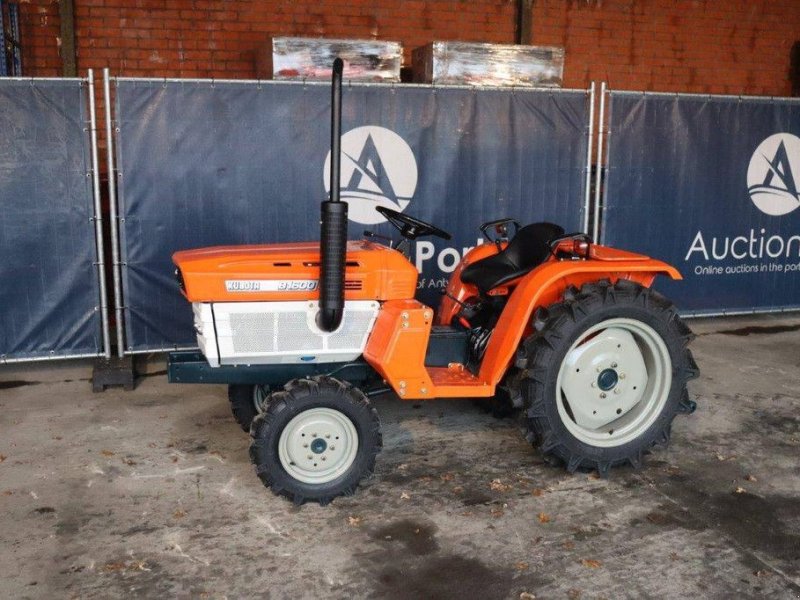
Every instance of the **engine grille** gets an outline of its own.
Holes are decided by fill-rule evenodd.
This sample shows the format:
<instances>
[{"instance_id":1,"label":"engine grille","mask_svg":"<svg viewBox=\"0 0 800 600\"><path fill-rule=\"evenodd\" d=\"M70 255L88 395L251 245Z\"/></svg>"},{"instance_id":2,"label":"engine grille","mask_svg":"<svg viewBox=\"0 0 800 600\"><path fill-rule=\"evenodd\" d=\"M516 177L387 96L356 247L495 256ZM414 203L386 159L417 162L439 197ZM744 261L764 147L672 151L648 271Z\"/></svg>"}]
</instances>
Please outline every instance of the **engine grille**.
<instances>
[{"instance_id":1,"label":"engine grille","mask_svg":"<svg viewBox=\"0 0 800 600\"><path fill-rule=\"evenodd\" d=\"M195 310L196 320L212 318L214 323L197 323L199 345L203 348L219 348L219 364L265 364L303 362L336 362L352 360L361 355L378 312L379 303L371 301L346 301L341 325L336 331L329 333L321 331L316 324L317 302L263 302L213 303L213 311ZM212 344L214 332L217 336L216 344Z\"/></svg>"},{"instance_id":2,"label":"engine grille","mask_svg":"<svg viewBox=\"0 0 800 600\"><path fill-rule=\"evenodd\" d=\"M234 352L247 353L264 351L267 342L274 339L276 330L273 315L269 314L249 313L230 313L230 324L234 346Z\"/></svg>"}]
</instances>

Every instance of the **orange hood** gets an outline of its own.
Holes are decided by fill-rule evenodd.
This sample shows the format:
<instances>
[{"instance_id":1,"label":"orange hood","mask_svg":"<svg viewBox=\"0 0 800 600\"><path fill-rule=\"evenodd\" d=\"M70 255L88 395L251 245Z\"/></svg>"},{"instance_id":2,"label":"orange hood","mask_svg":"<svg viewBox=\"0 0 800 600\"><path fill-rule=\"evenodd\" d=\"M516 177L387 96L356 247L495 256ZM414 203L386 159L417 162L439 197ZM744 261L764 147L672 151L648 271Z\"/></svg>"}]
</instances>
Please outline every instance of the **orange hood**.
<instances>
[{"instance_id":1,"label":"orange hood","mask_svg":"<svg viewBox=\"0 0 800 600\"><path fill-rule=\"evenodd\" d=\"M320 255L319 244L315 242L211 247L176 252L173 256L182 290L187 299L192 302L292 301L317 299ZM414 298L417 280L417 272L413 265L400 253L383 245L367 241L350 241L347 246L345 280L345 300L393 300Z\"/></svg>"}]
</instances>

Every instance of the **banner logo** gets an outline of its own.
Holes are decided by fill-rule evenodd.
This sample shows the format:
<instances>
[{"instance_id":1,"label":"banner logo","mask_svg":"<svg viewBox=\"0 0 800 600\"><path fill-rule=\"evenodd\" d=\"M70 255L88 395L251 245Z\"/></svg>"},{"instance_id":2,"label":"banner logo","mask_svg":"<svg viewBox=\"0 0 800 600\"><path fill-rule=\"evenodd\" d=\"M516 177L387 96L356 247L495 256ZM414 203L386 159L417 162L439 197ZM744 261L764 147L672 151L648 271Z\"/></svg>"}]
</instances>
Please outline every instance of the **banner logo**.
<instances>
[{"instance_id":1,"label":"banner logo","mask_svg":"<svg viewBox=\"0 0 800 600\"><path fill-rule=\"evenodd\" d=\"M771 216L781 216L789 213L800 207L800 193L798 189L800 173L800 138L788 133L779 133L766 138L758 147L751 158L747 174L747 182L750 198L759 210Z\"/></svg>"},{"instance_id":2,"label":"banner logo","mask_svg":"<svg viewBox=\"0 0 800 600\"><path fill-rule=\"evenodd\" d=\"M412 150L403 138L391 130L377 126L364 126L350 130L341 137L341 199L349 203L348 215L350 220L361 224L372 225L386 221L375 209L376 205L402 212L408 205L416 189L418 178L417 164ZM323 175L326 192L330 192L330 151L325 160Z\"/></svg>"}]
</instances>

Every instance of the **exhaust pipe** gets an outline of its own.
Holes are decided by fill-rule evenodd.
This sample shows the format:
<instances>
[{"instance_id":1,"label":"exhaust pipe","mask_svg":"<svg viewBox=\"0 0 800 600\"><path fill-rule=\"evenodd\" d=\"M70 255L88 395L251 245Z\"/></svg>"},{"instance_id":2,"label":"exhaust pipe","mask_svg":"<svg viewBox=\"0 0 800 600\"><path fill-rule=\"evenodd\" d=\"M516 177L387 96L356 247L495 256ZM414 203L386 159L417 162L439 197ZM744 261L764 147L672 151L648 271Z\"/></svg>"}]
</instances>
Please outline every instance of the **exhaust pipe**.
<instances>
[{"instance_id":1,"label":"exhaust pipe","mask_svg":"<svg viewBox=\"0 0 800 600\"><path fill-rule=\"evenodd\" d=\"M331 100L331 130L330 199L321 203L321 235L320 240L321 258L319 283L320 287L319 311L316 324L324 331L329 332L336 330L341 323L344 306L344 288L348 215L348 204L340 200L340 171L341 111L343 60L337 57L333 64Z\"/></svg>"}]
</instances>

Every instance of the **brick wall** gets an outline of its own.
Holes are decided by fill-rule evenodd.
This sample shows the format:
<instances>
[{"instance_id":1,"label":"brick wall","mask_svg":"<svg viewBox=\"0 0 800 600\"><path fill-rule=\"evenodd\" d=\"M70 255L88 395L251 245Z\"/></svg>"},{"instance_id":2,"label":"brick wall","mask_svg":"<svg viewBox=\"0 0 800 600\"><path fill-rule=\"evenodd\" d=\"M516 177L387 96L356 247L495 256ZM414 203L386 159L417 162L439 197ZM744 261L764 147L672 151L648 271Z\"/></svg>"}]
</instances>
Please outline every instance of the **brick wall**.
<instances>
[{"instance_id":1,"label":"brick wall","mask_svg":"<svg viewBox=\"0 0 800 600\"><path fill-rule=\"evenodd\" d=\"M565 85L583 87L591 80L606 80L614 89L634 89L712 93L788 95L791 89L789 78L789 56L794 42L800 39L800 1L789 0L537 0L533 23L534 43L566 46Z\"/></svg>"},{"instance_id":2,"label":"brick wall","mask_svg":"<svg viewBox=\"0 0 800 600\"><path fill-rule=\"evenodd\" d=\"M406 52L435 38L511 43L514 39L515 0L271 0L74 0L78 70L108 66L118 75L188 77L250 78L255 76L255 53L271 35L295 35L391 39L403 42ZM534 0L532 43L566 46L565 85L584 88L591 79L605 79L616 89L668 90L716 93L786 95L790 92L789 57L792 44L800 38L800 2L796 0ZM22 3L22 31L26 45L24 59L27 74L41 76L60 74L58 0L32 0Z\"/></svg>"},{"instance_id":3,"label":"brick wall","mask_svg":"<svg viewBox=\"0 0 800 600\"><path fill-rule=\"evenodd\" d=\"M60 76L62 72L60 53L60 29L59 8L57 0L32 0L28 2L20 2L20 36L23 42L22 57L24 75L41 76Z\"/></svg>"},{"instance_id":4,"label":"brick wall","mask_svg":"<svg viewBox=\"0 0 800 600\"><path fill-rule=\"evenodd\" d=\"M403 41L410 62L410 50L433 39L465 39L494 42L513 41L515 18L514 0L417 0L377 2L373 0L298 0L294 1L234 0L74 0L78 69L110 67L117 74L129 76L244 78L255 78L255 55L272 35L291 35L325 37L373 38ZM38 62L34 74L55 74L56 68L39 67ZM31 4L25 12L37 10Z\"/></svg>"}]
</instances>

